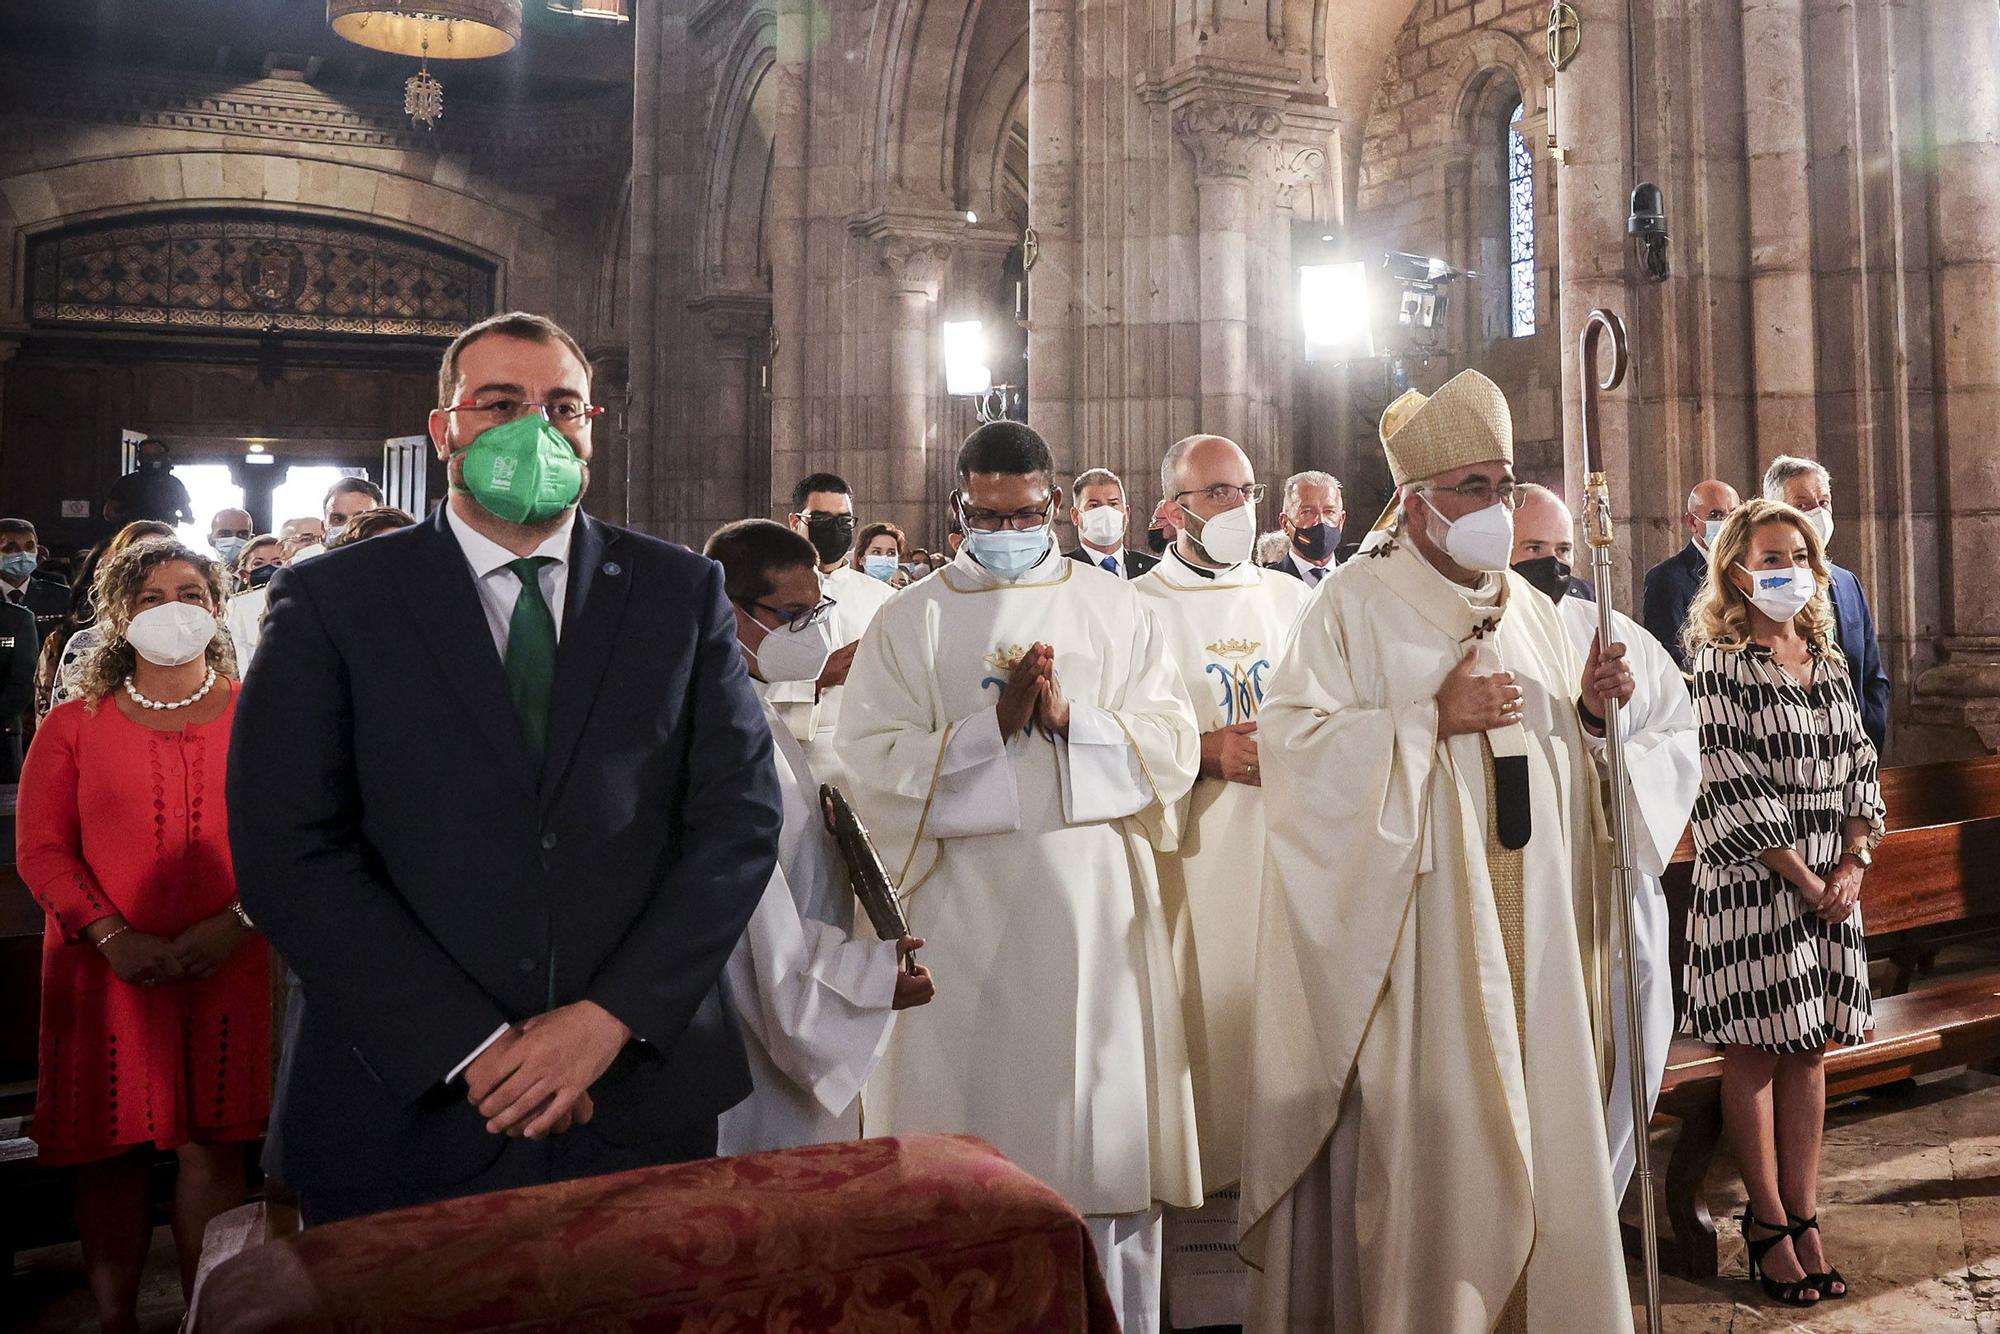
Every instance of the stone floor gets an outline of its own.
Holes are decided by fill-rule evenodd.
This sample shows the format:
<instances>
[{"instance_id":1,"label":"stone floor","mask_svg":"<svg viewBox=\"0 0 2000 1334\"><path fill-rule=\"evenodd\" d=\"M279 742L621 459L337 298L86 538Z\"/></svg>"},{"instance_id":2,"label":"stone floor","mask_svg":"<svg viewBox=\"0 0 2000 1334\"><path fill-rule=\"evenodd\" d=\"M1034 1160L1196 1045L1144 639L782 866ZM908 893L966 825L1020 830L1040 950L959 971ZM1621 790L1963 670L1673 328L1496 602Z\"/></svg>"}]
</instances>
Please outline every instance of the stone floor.
<instances>
[{"instance_id":1,"label":"stone floor","mask_svg":"<svg viewBox=\"0 0 2000 1334\"><path fill-rule=\"evenodd\" d=\"M1668 1278L1663 1285L1663 1328L1676 1334L1843 1334L2000 1334L2000 1079L1970 1071L1854 1100L1830 1112L1821 1213L1830 1255L1855 1287L1851 1297L1800 1313L1768 1305L1746 1279L1741 1244L1732 1223L1722 1228L1722 1278L1701 1285ZM18 1257L0 1328L42 1334L81 1334L94 1328L75 1245L24 1253ZM141 1301L147 1334L167 1334L177 1325L180 1303L170 1239L163 1228L156 1236ZM1725 1154L1709 1184L1710 1203L1718 1219L1736 1213L1743 1196ZM1663 1168L1671 1134L1656 1137L1656 1163Z\"/></svg>"}]
</instances>

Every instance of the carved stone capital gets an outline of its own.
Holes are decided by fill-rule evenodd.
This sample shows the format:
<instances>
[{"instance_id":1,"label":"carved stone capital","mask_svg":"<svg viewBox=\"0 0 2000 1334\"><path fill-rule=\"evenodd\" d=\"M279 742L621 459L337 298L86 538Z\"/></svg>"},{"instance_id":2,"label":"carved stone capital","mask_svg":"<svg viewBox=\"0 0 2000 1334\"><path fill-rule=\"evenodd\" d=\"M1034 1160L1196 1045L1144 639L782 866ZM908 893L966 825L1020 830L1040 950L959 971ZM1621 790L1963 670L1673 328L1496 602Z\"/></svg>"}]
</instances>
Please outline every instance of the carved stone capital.
<instances>
[{"instance_id":1,"label":"carved stone capital","mask_svg":"<svg viewBox=\"0 0 2000 1334\"><path fill-rule=\"evenodd\" d=\"M879 209L848 219L849 233L876 244L883 268L902 291L921 292L934 299L938 295L947 266L966 234L967 226L963 215L936 211Z\"/></svg>"},{"instance_id":2,"label":"carved stone capital","mask_svg":"<svg viewBox=\"0 0 2000 1334\"><path fill-rule=\"evenodd\" d=\"M1173 123L1177 137L1194 152L1198 179L1247 179L1270 164L1284 123L1282 113L1273 107L1214 98L1194 98L1174 108Z\"/></svg>"},{"instance_id":3,"label":"carved stone capital","mask_svg":"<svg viewBox=\"0 0 2000 1334\"><path fill-rule=\"evenodd\" d=\"M1323 179L1327 161L1326 151L1318 146L1286 143L1279 145L1276 168L1277 195L1279 206L1287 208L1291 207L1298 191Z\"/></svg>"},{"instance_id":4,"label":"carved stone capital","mask_svg":"<svg viewBox=\"0 0 2000 1334\"><path fill-rule=\"evenodd\" d=\"M711 335L723 344L725 351L747 355L749 344L762 342L768 338L771 325L771 299L768 293L732 290L715 290L700 295L689 302L689 309L702 317Z\"/></svg>"}]
</instances>

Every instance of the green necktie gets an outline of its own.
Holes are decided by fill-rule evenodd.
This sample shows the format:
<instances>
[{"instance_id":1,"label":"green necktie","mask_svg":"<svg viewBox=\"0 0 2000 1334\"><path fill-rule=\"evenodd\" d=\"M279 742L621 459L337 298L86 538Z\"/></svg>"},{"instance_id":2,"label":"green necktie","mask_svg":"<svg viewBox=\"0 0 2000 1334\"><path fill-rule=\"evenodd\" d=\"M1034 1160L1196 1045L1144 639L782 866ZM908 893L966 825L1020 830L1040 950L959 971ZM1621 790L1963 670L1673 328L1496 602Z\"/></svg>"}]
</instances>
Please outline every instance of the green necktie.
<instances>
[{"instance_id":1,"label":"green necktie","mask_svg":"<svg viewBox=\"0 0 2000 1334\"><path fill-rule=\"evenodd\" d=\"M554 557L527 557L510 562L505 568L515 575L522 586L511 616L504 665L510 691L531 758L539 764L545 751L550 694L555 671L557 643L556 624L539 585L539 568L556 562Z\"/></svg>"}]
</instances>

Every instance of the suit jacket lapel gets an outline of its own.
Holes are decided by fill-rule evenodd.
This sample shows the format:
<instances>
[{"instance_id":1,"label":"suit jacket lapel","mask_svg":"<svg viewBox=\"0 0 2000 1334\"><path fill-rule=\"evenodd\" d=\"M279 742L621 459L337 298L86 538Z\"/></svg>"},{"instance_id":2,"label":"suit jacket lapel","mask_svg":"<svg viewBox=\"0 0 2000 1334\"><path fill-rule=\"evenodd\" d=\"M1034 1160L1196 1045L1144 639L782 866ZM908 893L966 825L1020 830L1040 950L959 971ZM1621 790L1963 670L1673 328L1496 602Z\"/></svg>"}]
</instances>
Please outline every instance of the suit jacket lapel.
<instances>
[{"instance_id":1,"label":"suit jacket lapel","mask_svg":"<svg viewBox=\"0 0 2000 1334\"><path fill-rule=\"evenodd\" d=\"M442 671L463 699L473 719L523 786L532 792L534 776L499 654L461 547L446 525L446 505L439 505L405 587L413 603L416 623L438 658Z\"/></svg>"},{"instance_id":2,"label":"suit jacket lapel","mask_svg":"<svg viewBox=\"0 0 2000 1334\"><path fill-rule=\"evenodd\" d=\"M552 802L584 729L621 623L632 576L617 559L618 532L579 512L574 536L540 787L544 810Z\"/></svg>"}]
</instances>

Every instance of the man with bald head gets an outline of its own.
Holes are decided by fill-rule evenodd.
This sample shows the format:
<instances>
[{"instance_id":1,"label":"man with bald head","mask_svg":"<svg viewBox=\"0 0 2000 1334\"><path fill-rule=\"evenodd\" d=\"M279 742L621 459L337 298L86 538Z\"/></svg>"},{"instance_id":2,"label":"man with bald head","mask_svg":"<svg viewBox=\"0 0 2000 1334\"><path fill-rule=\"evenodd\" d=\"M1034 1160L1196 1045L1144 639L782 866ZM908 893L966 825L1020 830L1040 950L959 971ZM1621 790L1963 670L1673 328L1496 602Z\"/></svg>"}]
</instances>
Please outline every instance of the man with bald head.
<instances>
[{"instance_id":1,"label":"man with bald head","mask_svg":"<svg viewBox=\"0 0 2000 1334\"><path fill-rule=\"evenodd\" d=\"M224 565L233 571L244 548L255 533L252 516L245 510L238 508L226 508L218 511L212 516L207 539Z\"/></svg>"},{"instance_id":2,"label":"man with bald head","mask_svg":"<svg viewBox=\"0 0 2000 1334\"><path fill-rule=\"evenodd\" d=\"M1682 645L1681 634L1689 608L1708 571L1710 545L1723 522L1741 502L1737 491L1725 482L1709 478L1691 490L1681 522L1690 537L1688 543L1674 555L1651 568L1645 575L1641 619L1646 629L1665 648L1683 674L1689 672L1689 659Z\"/></svg>"},{"instance_id":3,"label":"man with bald head","mask_svg":"<svg viewBox=\"0 0 2000 1334\"><path fill-rule=\"evenodd\" d=\"M1618 641L1626 644L1636 687L1621 717L1625 751L1627 808L1634 820L1632 846L1637 871L1631 898L1643 1028L1644 1070L1649 1108L1657 1100L1673 1026L1674 1008L1669 965L1669 920L1659 879L1679 842L1700 787L1700 760L1693 709L1686 683L1673 659L1634 622L1614 609L1612 613ZM1550 489L1529 483L1519 488L1521 501L1515 517L1514 571L1552 599L1575 651L1586 656L1599 633L1599 608L1577 592L1570 570L1575 541L1575 522L1563 499ZM1623 1015L1624 974L1615 934L1610 1013L1617 1065L1606 1108L1615 1195L1621 1199L1634 1166L1631 1104L1628 1084L1631 1056Z\"/></svg>"},{"instance_id":4,"label":"man with bald head","mask_svg":"<svg viewBox=\"0 0 2000 1334\"><path fill-rule=\"evenodd\" d=\"M1169 1213L1166 1230L1165 1311L1175 1329L1242 1324L1248 1308L1248 1272L1235 1253L1252 997L1264 857L1264 830L1256 720L1271 673L1279 662L1309 588L1299 577L1263 567L1254 558L1258 502L1264 493L1242 448L1217 435L1184 438L1167 452L1160 471L1165 517L1179 535L1157 566L1132 584L1157 621L1172 663L1194 705L1201 744L1200 775L1192 791L1167 811L1174 837L1157 859L1163 902L1170 924L1192 1071L1205 1207Z\"/></svg>"}]
</instances>

